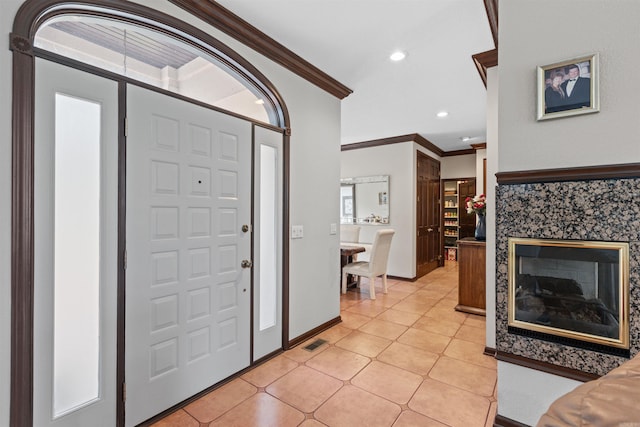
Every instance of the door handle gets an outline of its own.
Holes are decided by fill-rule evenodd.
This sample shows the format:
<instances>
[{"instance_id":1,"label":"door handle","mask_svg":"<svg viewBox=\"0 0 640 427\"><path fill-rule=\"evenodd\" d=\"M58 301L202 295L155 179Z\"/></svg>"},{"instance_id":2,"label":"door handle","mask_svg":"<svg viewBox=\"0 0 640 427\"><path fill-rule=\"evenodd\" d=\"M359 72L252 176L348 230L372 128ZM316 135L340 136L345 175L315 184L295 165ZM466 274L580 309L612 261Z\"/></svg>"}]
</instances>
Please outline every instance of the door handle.
<instances>
[{"instance_id":1,"label":"door handle","mask_svg":"<svg viewBox=\"0 0 640 427\"><path fill-rule=\"evenodd\" d=\"M245 224L246 225L243 225L241 229L245 233L249 231L250 231L251 227L250 226Z\"/></svg>"},{"instance_id":2,"label":"door handle","mask_svg":"<svg viewBox=\"0 0 640 427\"><path fill-rule=\"evenodd\" d=\"M252 268L253 264L252 261L248 260L243 260L241 263L241 267L244 268Z\"/></svg>"},{"instance_id":3,"label":"door handle","mask_svg":"<svg viewBox=\"0 0 640 427\"><path fill-rule=\"evenodd\" d=\"M433 230L433 228L428 228L427 230L428 232L432 232Z\"/></svg>"}]
</instances>

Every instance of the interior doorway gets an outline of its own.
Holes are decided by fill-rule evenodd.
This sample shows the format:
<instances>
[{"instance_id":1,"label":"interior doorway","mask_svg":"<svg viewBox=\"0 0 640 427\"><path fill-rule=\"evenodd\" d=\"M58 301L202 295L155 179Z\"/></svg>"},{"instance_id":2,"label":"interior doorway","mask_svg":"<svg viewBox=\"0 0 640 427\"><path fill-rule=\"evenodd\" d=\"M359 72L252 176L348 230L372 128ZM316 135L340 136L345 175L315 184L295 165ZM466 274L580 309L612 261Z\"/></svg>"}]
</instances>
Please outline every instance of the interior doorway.
<instances>
[{"instance_id":1,"label":"interior doorway","mask_svg":"<svg viewBox=\"0 0 640 427\"><path fill-rule=\"evenodd\" d=\"M416 197L416 278L421 277L438 267L441 263L442 258L440 249L442 245L440 227L440 196L441 192L440 181L440 162L422 153L417 150Z\"/></svg>"}]
</instances>

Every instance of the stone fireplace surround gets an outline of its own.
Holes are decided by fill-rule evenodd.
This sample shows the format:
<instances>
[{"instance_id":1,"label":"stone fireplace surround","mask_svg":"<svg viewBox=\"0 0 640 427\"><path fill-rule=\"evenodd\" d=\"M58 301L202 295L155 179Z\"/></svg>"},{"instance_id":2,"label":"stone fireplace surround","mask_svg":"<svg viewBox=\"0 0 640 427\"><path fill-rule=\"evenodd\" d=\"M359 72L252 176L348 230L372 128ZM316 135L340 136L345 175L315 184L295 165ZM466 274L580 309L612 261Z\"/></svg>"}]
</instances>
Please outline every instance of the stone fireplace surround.
<instances>
[{"instance_id":1,"label":"stone fireplace surround","mask_svg":"<svg viewBox=\"0 0 640 427\"><path fill-rule=\"evenodd\" d=\"M499 353L508 354L593 375L602 375L629 359L622 357L509 333L507 325L508 319L508 238L513 237L545 239L612 241L629 243L629 265L630 297L629 323L630 335L629 344L631 358L640 351L640 178L610 178L578 180L573 181L562 177L555 181L547 176L542 182L525 182L521 179L502 179L498 176L499 183L496 194L496 349Z\"/></svg>"}]
</instances>

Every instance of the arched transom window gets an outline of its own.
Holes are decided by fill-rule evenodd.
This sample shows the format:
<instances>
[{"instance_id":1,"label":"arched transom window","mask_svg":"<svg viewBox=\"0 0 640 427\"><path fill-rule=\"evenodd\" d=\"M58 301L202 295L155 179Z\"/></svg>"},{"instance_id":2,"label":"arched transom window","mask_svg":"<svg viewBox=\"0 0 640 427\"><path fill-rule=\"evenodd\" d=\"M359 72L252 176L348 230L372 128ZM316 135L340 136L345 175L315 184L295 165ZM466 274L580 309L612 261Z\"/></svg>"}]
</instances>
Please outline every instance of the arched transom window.
<instances>
[{"instance_id":1,"label":"arched transom window","mask_svg":"<svg viewBox=\"0 0 640 427\"><path fill-rule=\"evenodd\" d=\"M80 13L56 15L41 25L35 36L34 47L62 56L156 87L244 116L256 121L282 126L278 113L270 99L274 99L266 88L262 88L242 73L234 63L205 49L178 38L173 35L140 23Z\"/></svg>"}]
</instances>

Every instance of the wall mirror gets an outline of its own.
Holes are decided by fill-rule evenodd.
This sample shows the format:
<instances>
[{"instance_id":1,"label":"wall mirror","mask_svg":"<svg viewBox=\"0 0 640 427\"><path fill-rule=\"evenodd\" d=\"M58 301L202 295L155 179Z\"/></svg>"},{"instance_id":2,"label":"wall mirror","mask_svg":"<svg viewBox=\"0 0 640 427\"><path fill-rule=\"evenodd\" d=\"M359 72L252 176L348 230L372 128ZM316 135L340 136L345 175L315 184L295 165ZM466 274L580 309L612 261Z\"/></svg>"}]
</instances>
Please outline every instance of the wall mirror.
<instances>
[{"instance_id":1,"label":"wall mirror","mask_svg":"<svg viewBox=\"0 0 640 427\"><path fill-rule=\"evenodd\" d=\"M382 176L375 176L348 178L341 178L341 184L340 199L341 221L342 224L389 224L389 175Z\"/></svg>"}]
</instances>

